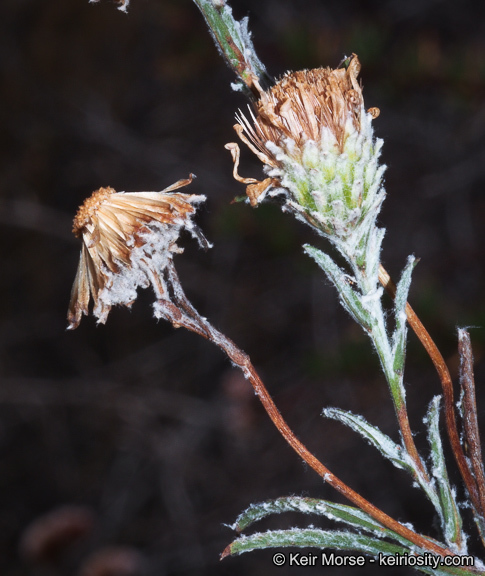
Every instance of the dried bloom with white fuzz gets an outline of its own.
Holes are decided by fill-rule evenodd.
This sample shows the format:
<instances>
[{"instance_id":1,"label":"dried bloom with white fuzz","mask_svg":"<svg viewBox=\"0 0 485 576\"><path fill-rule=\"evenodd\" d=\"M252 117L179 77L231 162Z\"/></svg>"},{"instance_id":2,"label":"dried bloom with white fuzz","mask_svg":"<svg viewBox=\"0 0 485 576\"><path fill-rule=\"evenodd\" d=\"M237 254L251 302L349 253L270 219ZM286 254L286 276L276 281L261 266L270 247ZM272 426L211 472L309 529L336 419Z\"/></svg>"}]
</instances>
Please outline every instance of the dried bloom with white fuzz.
<instances>
[{"instance_id":1,"label":"dried bloom with white fuzz","mask_svg":"<svg viewBox=\"0 0 485 576\"><path fill-rule=\"evenodd\" d=\"M347 238L364 220L370 209L378 210L384 196L381 185L384 166L379 167L378 162L382 141L374 139L371 121L380 113L376 107L365 111L361 86L357 79L360 69L358 57L354 55L345 61L346 66L337 69L323 68L288 73L266 92L259 88L260 96L249 119L241 113L237 116L238 123L234 127L239 137L263 162L267 178L262 181L251 178L242 178L238 175L239 147L234 142L226 145L233 155L235 179L247 184L247 193L251 205L256 206L268 195L281 194L285 196L285 207L329 237Z\"/></svg>"},{"instance_id":2,"label":"dried bloom with white fuzz","mask_svg":"<svg viewBox=\"0 0 485 576\"><path fill-rule=\"evenodd\" d=\"M75 329L79 324L83 313L88 316L90 296L94 302L93 314L98 318L98 323L105 323L111 307L117 304L131 306L137 296L137 288L152 285L158 300L164 297L166 290L164 285L163 274L174 253L183 251L176 244L182 229L187 229L205 249L210 246L192 220L195 210L195 205L205 200L205 196L172 192L191 183L193 175L187 179L181 180L160 192L117 193L113 188L101 188L93 193L78 210L73 225L73 233L83 239L79 265L72 290L68 313L69 329Z\"/></svg>"}]
</instances>

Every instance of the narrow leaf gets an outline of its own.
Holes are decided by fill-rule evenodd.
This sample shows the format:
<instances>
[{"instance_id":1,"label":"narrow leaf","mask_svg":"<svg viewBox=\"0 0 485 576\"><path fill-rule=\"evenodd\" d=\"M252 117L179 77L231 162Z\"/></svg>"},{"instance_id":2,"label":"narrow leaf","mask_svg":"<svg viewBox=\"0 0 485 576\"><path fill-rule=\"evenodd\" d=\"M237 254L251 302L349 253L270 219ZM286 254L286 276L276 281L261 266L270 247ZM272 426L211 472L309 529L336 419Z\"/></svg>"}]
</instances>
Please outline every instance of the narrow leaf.
<instances>
[{"instance_id":1,"label":"narrow leaf","mask_svg":"<svg viewBox=\"0 0 485 576\"><path fill-rule=\"evenodd\" d=\"M421 475L417 473L413 463L408 457L406 451L378 428L368 423L364 417L336 408L327 408L322 411L323 416L336 420L348 426L363 437L396 467L407 471L419 484L439 514L441 510L439 499L432 485L425 481Z\"/></svg>"},{"instance_id":2,"label":"narrow leaf","mask_svg":"<svg viewBox=\"0 0 485 576\"><path fill-rule=\"evenodd\" d=\"M247 95L251 96L252 76L257 77L264 88L271 81L262 62L257 58L248 27L247 18L239 22L233 17L231 8L223 2L217 4L211 0L194 0L205 19L215 43L221 54L242 82L239 87L243 89Z\"/></svg>"},{"instance_id":3,"label":"narrow leaf","mask_svg":"<svg viewBox=\"0 0 485 576\"><path fill-rule=\"evenodd\" d=\"M252 505L238 516L232 528L240 532L252 524L270 515L288 512L299 512L305 514L313 514L319 516L324 516L332 520L343 522L354 528L366 530L375 536L392 538L405 546L412 546L410 542L382 525L360 509L352 506L337 504L326 500L298 497L284 497Z\"/></svg>"},{"instance_id":4,"label":"narrow leaf","mask_svg":"<svg viewBox=\"0 0 485 576\"><path fill-rule=\"evenodd\" d=\"M371 425L364 417L352 413L338 408L327 408L323 410L322 415L328 418L339 421L352 429L363 437L373 446L379 450L383 456L389 460L398 468L408 470L414 477L415 471L413 465L408 459L405 451L388 436L375 426Z\"/></svg>"},{"instance_id":5,"label":"narrow leaf","mask_svg":"<svg viewBox=\"0 0 485 576\"><path fill-rule=\"evenodd\" d=\"M361 296L352 288L351 284L352 280L344 272L328 255L316 248L305 244L304 249L326 273L338 291L340 299L342 305L353 318L358 323L365 329L370 330L372 323L372 319L361 303Z\"/></svg>"},{"instance_id":6,"label":"narrow leaf","mask_svg":"<svg viewBox=\"0 0 485 576\"><path fill-rule=\"evenodd\" d=\"M299 529L279 530L257 533L247 536L242 536L237 539L224 550L222 557L229 555L240 554L258 549L262 549L278 547L308 547L324 549L328 548L340 550L360 552L367 555L390 554L402 554L409 553L409 549L368 536L344 531L327 531L310 528L308 529Z\"/></svg>"},{"instance_id":7,"label":"narrow leaf","mask_svg":"<svg viewBox=\"0 0 485 576\"><path fill-rule=\"evenodd\" d=\"M482 540L485 544L485 476L482 457L482 453L477 416L477 410L473 364L473 354L470 337L467 330L458 328L458 346L460 357L460 378L462 418L465 439L468 447L468 457L467 462L471 473L475 480L477 492L480 496L474 504L472 508L474 516Z\"/></svg>"},{"instance_id":8,"label":"narrow leaf","mask_svg":"<svg viewBox=\"0 0 485 576\"><path fill-rule=\"evenodd\" d=\"M407 325L405 308L407 303L408 295L411 282L411 275L416 263L414 256L409 256L407 263L402 273L401 278L397 286L394 302L395 316L395 328L393 336L392 350L393 356L393 367L395 372L401 378L404 371L405 351L406 347Z\"/></svg>"},{"instance_id":9,"label":"narrow leaf","mask_svg":"<svg viewBox=\"0 0 485 576\"><path fill-rule=\"evenodd\" d=\"M455 495L453 489L451 488L447 472L439 428L439 424L440 396L435 396L431 402L426 420L428 428L428 437L431 449L431 455L433 466L432 471L438 485L438 493L441 506L441 517L442 529L447 543L455 545L459 550L463 549L465 542L462 530L462 520L455 499Z\"/></svg>"},{"instance_id":10,"label":"narrow leaf","mask_svg":"<svg viewBox=\"0 0 485 576\"><path fill-rule=\"evenodd\" d=\"M230 555L236 555L260 549L293 547L302 548L316 548L321 550L330 549L338 551L351 551L372 557L367 559L366 564L378 566L385 565L387 557L392 557L392 566L411 566L422 572L435 576L469 576L473 574L483 574L483 572L456 566L450 567L441 566L440 558L429 553L420 554L407 548L367 536L350 532L328 531L310 528L302 529L276 530L239 537L226 548L221 555L221 560ZM334 564L333 558L339 555L326 552L322 552L315 559L315 565L324 566ZM278 554L281 565L289 563L290 554Z\"/></svg>"}]
</instances>

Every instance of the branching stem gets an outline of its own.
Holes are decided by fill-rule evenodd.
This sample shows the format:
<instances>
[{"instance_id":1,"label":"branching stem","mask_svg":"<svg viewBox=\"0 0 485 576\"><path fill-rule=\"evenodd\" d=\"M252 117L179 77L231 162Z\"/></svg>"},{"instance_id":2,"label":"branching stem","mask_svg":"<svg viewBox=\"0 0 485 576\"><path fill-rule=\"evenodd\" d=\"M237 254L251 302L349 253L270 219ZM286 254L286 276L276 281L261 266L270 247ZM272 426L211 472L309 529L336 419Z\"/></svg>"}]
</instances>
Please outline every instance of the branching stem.
<instances>
[{"instance_id":1,"label":"branching stem","mask_svg":"<svg viewBox=\"0 0 485 576\"><path fill-rule=\"evenodd\" d=\"M185 295L174 267L172 262L166 269L167 283L172 293L169 298L158 302L161 315L176 327L184 327L202 336L215 344L225 352L229 358L243 373L249 381L267 413L280 433L297 454L328 483L355 505L386 527L392 530L422 550L439 555L455 555L452 551L436 541L421 535L415 532L389 516L360 495L342 481L317 459L295 435L282 416L252 364L248 355L240 349L228 338L216 329L204 318L197 312Z\"/></svg>"},{"instance_id":2,"label":"branching stem","mask_svg":"<svg viewBox=\"0 0 485 576\"><path fill-rule=\"evenodd\" d=\"M378 346L379 342L387 343L387 338L384 326L384 321L380 306L375 312L374 316L380 320L375 329L379 329L379 333L373 333L372 336L388 382L401 435L404 446L415 467L415 474L421 477L415 479L421 484L431 485L431 481L415 444L410 425L406 404L404 390L399 377L394 371L392 366L386 365L386 355Z\"/></svg>"},{"instance_id":3,"label":"branching stem","mask_svg":"<svg viewBox=\"0 0 485 576\"><path fill-rule=\"evenodd\" d=\"M440 379L443 391L446 425L453 453L473 505L476 510L481 512L482 518L484 512L481 503L481 499L477 485L464 453L460 441L455 414L453 385L450 373L442 355L426 329L412 308L408 303L405 310L407 318L411 327L416 334L432 361ZM396 293L396 286L385 269L380 264L379 273L379 281L393 299Z\"/></svg>"}]
</instances>

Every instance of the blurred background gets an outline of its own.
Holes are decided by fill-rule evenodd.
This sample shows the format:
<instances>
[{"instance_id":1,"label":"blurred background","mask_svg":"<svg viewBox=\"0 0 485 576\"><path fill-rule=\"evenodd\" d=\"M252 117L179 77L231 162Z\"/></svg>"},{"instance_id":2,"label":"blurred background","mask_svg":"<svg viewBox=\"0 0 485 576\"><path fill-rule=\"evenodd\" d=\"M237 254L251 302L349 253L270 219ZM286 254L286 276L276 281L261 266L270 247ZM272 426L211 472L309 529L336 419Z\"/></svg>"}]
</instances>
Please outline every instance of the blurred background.
<instances>
[{"instance_id":1,"label":"blurred background","mask_svg":"<svg viewBox=\"0 0 485 576\"><path fill-rule=\"evenodd\" d=\"M219 554L235 535L227 526L252 502L291 494L342 500L288 449L260 407L249 386L218 349L194 335L151 319L152 294L142 292L131 310L114 309L104 327L88 317L75 332L65 332L67 306L81 246L70 232L75 209L94 189L109 185L120 191L160 190L193 172L198 176L189 191L209 197L197 220L215 247L204 254L190 237L182 238L185 254L174 259L187 293L199 311L250 354L284 416L299 436L335 473L389 514L430 535L439 536L430 506L403 476L353 433L319 416L323 406L337 406L361 413L397 440L396 427L384 380L369 342L338 305L333 289L301 249L303 242L323 243L310 231L269 204L255 209L229 201L245 189L232 179L232 161L223 144L234 140L234 112L247 104L242 95L231 91L232 74L219 57L199 12L190 0L133 0L126 15L108 0L93 5L84 0L1 0L0 17L0 570L3 575L271 575L321 573L321 568L274 568L269 550L219 561ZM387 230L382 259L395 278L411 252L422 259L414 274L411 302L441 347L453 373L457 375L456 326L472 326L480 420L485 425L484 369L485 123L485 6L479 2L443 0L304 0L232 0L235 17L249 16L255 47L275 78L290 69L337 65L346 54L359 54L366 105L381 108L373 127L384 140L387 198L379 220ZM411 417L418 445L427 451L422 417L440 385L428 358L411 335L406 378ZM319 519L288 515L263 522L255 529L332 524ZM250 152L242 150L241 175L259 177L262 170ZM381 574L409 574L407 570L386 568ZM351 571L334 568L335 576Z\"/></svg>"}]
</instances>

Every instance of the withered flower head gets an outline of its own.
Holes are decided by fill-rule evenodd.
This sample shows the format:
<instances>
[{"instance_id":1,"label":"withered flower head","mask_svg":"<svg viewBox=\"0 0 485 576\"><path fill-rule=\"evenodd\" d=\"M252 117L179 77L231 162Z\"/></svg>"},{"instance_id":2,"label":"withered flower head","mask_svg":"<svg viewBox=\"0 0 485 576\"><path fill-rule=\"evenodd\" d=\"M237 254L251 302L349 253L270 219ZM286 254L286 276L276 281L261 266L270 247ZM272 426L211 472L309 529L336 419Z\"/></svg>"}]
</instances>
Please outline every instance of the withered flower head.
<instances>
[{"instance_id":1,"label":"withered flower head","mask_svg":"<svg viewBox=\"0 0 485 576\"><path fill-rule=\"evenodd\" d=\"M158 300L164 296L164 284L162 274L175 252L183 251L175 244L183 228L195 235L202 246L208 248L208 243L192 220L196 204L206 200L204 196L172 192L191 183L193 175L188 179L181 180L160 192L117 193L113 188L101 188L93 193L79 209L74 220L73 233L82 239L80 261L72 290L68 313L69 329L74 329L79 325L82 314L89 315L88 305L91 295L94 301L93 313L98 319L98 323L105 323L112 305L118 304L131 306L137 296L137 288L152 285Z\"/></svg>"},{"instance_id":2,"label":"withered flower head","mask_svg":"<svg viewBox=\"0 0 485 576\"><path fill-rule=\"evenodd\" d=\"M345 61L345 66L337 69L323 68L288 73L266 92L260 89L256 78L254 82L260 96L249 119L241 113L237 117L238 123L234 127L239 137L261 160L268 177L262 181L251 178L242 178L238 175L239 147L234 142L226 145L233 155L235 179L247 184L247 193L251 205L256 206L269 193L286 195L287 206L326 235L347 234L375 200L384 168L378 168L377 163L382 142L374 139L371 122L379 113L377 107L365 111L361 86L357 79L360 69L360 64L356 54Z\"/></svg>"},{"instance_id":3,"label":"withered flower head","mask_svg":"<svg viewBox=\"0 0 485 576\"><path fill-rule=\"evenodd\" d=\"M333 136L340 150L343 151L347 125L350 120L356 130L360 130L360 112L363 101L361 88L357 80L360 69L358 58L354 55L347 68L338 69L322 68L287 73L271 88L267 92L261 91L260 99L256 104L257 115L254 119L254 129L244 116L240 116L240 127L236 130L241 134L245 130L252 142L266 158L266 163L271 166L277 165L277 160L271 146L267 148L266 143L272 143L278 146L285 146L285 140L290 139L295 143L294 154L301 152L303 146L308 140L318 142L324 136L328 136L327 131Z\"/></svg>"}]
</instances>

